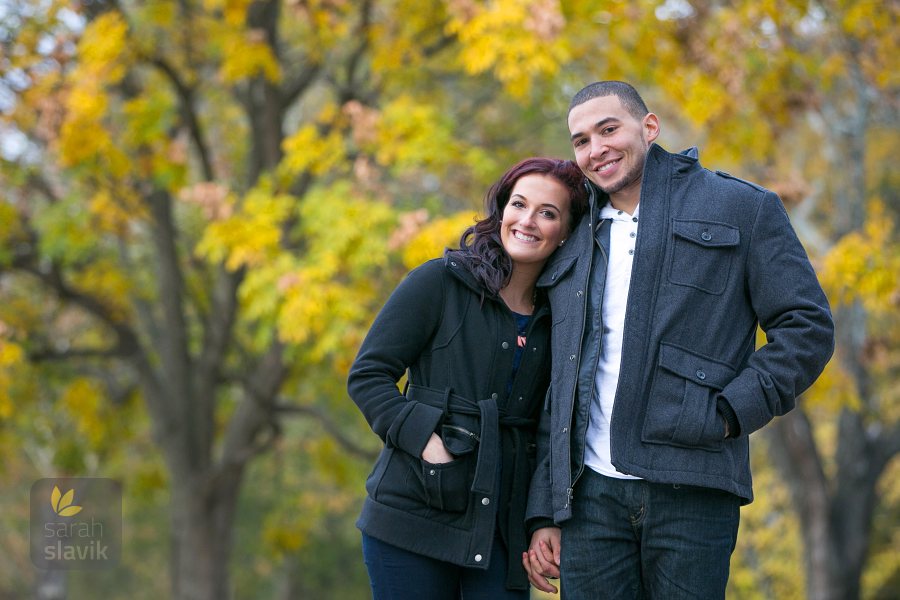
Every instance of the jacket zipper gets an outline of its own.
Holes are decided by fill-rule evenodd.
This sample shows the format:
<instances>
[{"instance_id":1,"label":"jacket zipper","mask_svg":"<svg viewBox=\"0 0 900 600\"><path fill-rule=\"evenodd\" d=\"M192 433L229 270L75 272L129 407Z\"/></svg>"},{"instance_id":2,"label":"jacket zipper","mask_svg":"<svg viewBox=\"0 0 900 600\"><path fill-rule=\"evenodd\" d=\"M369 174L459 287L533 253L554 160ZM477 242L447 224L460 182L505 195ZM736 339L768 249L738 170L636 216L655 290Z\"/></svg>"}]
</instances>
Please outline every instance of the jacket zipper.
<instances>
[{"instance_id":1,"label":"jacket zipper","mask_svg":"<svg viewBox=\"0 0 900 600\"><path fill-rule=\"evenodd\" d=\"M585 281L586 286L590 285L591 272L593 267L593 245L595 243L595 233L593 215L593 211L596 201L596 196L593 188L589 186L591 197L589 215L591 228L590 245L591 251L589 255L588 279ZM573 501L573 495L574 485L580 477L584 469L584 455L585 451L583 446L579 470L572 479L570 485L566 490L567 496L566 503L563 510L568 509ZM575 406L578 377L582 355L581 347L579 346L575 370L574 384L571 392L573 411ZM583 339L585 328L585 319L582 319L581 330L579 338L579 344L583 344ZM583 296L585 305L583 315L586 311L586 304L588 296L587 290L590 287L587 287ZM588 427L590 420L590 409L588 412ZM603 249L601 244L601 253L603 253Z\"/></svg>"}]
</instances>

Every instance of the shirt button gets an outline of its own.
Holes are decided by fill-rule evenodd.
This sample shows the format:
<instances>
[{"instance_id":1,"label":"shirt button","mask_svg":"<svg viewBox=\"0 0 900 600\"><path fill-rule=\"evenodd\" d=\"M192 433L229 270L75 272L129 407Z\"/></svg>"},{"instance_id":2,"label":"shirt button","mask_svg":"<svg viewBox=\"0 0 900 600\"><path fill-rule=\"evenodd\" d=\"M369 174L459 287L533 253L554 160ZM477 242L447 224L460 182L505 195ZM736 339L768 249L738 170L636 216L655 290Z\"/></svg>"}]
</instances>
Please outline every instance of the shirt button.
<instances>
[{"instance_id":1,"label":"shirt button","mask_svg":"<svg viewBox=\"0 0 900 600\"><path fill-rule=\"evenodd\" d=\"M483 557L482 556L481 554L476 554L474 558L475 562L481 562Z\"/></svg>"},{"instance_id":2,"label":"shirt button","mask_svg":"<svg viewBox=\"0 0 900 600\"><path fill-rule=\"evenodd\" d=\"M622 209L621 211L620 209L617 213L618 215L622 215L623 213Z\"/></svg>"},{"instance_id":3,"label":"shirt button","mask_svg":"<svg viewBox=\"0 0 900 600\"><path fill-rule=\"evenodd\" d=\"M636 233L635 232L631 232L630 235L631 238L635 238L636 237Z\"/></svg>"},{"instance_id":4,"label":"shirt button","mask_svg":"<svg viewBox=\"0 0 900 600\"><path fill-rule=\"evenodd\" d=\"M630 254L628 255L633 255L634 253L634 249L629 249L628 253Z\"/></svg>"},{"instance_id":5,"label":"shirt button","mask_svg":"<svg viewBox=\"0 0 900 600\"><path fill-rule=\"evenodd\" d=\"M706 379L706 375L704 371L699 369L696 372L697 379L704 380Z\"/></svg>"},{"instance_id":6,"label":"shirt button","mask_svg":"<svg viewBox=\"0 0 900 600\"><path fill-rule=\"evenodd\" d=\"M710 241L712 238L711 234L707 233L709 232L704 231L701 235L701 239L705 241Z\"/></svg>"},{"instance_id":7,"label":"shirt button","mask_svg":"<svg viewBox=\"0 0 900 600\"><path fill-rule=\"evenodd\" d=\"M488 506L490 504L490 500L488 497L484 497L481 502L484 506Z\"/></svg>"},{"instance_id":8,"label":"shirt button","mask_svg":"<svg viewBox=\"0 0 900 600\"><path fill-rule=\"evenodd\" d=\"M502 342L501 346L504 350L509 348L509 346L508 342L504 341L505 342Z\"/></svg>"},{"instance_id":9,"label":"shirt button","mask_svg":"<svg viewBox=\"0 0 900 600\"><path fill-rule=\"evenodd\" d=\"M636 223L638 222L638 218L633 216L632 221Z\"/></svg>"},{"instance_id":10,"label":"shirt button","mask_svg":"<svg viewBox=\"0 0 900 600\"><path fill-rule=\"evenodd\" d=\"M429 475L434 476L436 473L437 472L433 469L432 468L429 472Z\"/></svg>"}]
</instances>

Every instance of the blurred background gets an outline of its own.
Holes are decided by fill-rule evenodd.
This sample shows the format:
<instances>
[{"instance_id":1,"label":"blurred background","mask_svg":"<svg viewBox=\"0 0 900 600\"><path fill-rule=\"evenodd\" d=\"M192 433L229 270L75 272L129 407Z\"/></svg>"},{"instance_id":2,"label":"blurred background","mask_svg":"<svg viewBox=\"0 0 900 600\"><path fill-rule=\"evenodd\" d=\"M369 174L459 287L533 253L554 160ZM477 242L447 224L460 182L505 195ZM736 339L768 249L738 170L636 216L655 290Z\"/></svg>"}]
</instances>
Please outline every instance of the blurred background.
<instances>
[{"instance_id":1,"label":"blurred background","mask_svg":"<svg viewBox=\"0 0 900 600\"><path fill-rule=\"evenodd\" d=\"M831 299L837 323L837 352L823 376L792 412L753 436L756 502L744 508L727 597L737 599L900 599L900 168L900 59L900 1L891 0L0 0L0 548L0 598L353 599L370 595L354 521L361 504L364 480L380 444L345 393L346 372L374 314L406 271L453 244L478 211L487 186L515 161L532 154L572 158L565 118L570 95L595 79L623 79L635 84L662 121L661 145L673 152L696 144L703 163L778 191ZM124 547L120 566L102 571L39 571L29 562L28 493L36 479L59 476L108 477L123 482Z\"/></svg>"}]
</instances>

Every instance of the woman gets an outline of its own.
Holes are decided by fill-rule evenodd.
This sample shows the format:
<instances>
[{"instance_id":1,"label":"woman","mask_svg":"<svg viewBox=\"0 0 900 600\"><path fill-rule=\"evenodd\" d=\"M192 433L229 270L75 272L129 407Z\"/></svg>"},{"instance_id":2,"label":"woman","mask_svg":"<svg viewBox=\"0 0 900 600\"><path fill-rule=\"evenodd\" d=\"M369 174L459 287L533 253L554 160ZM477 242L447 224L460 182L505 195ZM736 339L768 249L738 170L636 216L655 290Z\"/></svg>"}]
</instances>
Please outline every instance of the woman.
<instances>
[{"instance_id":1,"label":"woman","mask_svg":"<svg viewBox=\"0 0 900 600\"><path fill-rule=\"evenodd\" d=\"M363 534L363 550L375 599L528 598L528 582L520 559L527 545L524 524L525 498L533 469L535 428L549 382L549 307L537 281L546 260L563 242L587 206L582 174L573 162L533 157L510 168L486 194L486 217L464 231L458 248L413 270L392 294L370 330L349 373L348 392L385 445L366 484L368 494L358 525ZM402 395L396 384L408 369L408 385Z\"/></svg>"}]
</instances>

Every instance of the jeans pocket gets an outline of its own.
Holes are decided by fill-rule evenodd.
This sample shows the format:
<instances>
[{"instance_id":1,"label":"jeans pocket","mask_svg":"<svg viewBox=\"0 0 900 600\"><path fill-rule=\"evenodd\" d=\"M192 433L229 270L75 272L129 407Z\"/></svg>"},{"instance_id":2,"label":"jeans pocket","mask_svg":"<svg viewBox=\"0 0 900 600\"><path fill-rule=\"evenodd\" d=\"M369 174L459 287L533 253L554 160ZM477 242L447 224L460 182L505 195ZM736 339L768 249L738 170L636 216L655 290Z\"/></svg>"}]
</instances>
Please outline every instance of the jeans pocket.
<instances>
[{"instance_id":1,"label":"jeans pocket","mask_svg":"<svg viewBox=\"0 0 900 600\"><path fill-rule=\"evenodd\" d=\"M452 512L461 512L467 509L469 498L469 466L470 460L465 456L447 463L433 464L423 460L421 465L427 504L431 507L440 510Z\"/></svg>"}]
</instances>

